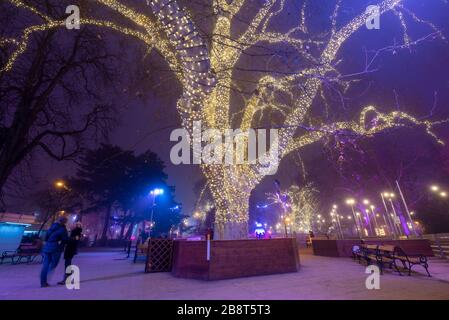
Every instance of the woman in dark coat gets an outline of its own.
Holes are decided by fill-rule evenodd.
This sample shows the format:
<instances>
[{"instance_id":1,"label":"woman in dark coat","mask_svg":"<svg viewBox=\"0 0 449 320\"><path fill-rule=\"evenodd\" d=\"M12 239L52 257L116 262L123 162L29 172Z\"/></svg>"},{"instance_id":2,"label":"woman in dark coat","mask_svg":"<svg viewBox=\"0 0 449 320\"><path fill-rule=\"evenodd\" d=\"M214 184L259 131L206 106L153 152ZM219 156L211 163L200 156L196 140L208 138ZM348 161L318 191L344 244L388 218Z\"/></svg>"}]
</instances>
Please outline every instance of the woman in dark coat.
<instances>
[{"instance_id":1,"label":"woman in dark coat","mask_svg":"<svg viewBox=\"0 0 449 320\"><path fill-rule=\"evenodd\" d=\"M74 229L71 230L70 236L65 248L64 255L65 264L64 275L64 280L58 283L59 284L63 285L70 274L66 273L67 267L71 265L72 265L72 261L73 257L77 254L77 250L79 241L81 239L82 233L82 226L80 222L77 222Z\"/></svg>"}]
</instances>

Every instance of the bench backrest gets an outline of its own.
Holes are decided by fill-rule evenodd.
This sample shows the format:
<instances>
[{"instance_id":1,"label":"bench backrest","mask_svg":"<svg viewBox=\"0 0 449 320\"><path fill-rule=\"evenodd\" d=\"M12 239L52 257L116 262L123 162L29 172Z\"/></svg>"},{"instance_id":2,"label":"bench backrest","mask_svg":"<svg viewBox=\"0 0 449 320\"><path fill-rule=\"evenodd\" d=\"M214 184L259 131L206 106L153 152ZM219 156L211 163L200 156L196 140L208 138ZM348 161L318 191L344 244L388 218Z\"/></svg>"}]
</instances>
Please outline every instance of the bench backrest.
<instances>
[{"instance_id":1,"label":"bench backrest","mask_svg":"<svg viewBox=\"0 0 449 320\"><path fill-rule=\"evenodd\" d=\"M393 245L380 245L378 248L378 250L386 252L394 253L396 251L396 247Z\"/></svg>"},{"instance_id":2,"label":"bench backrest","mask_svg":"<svg viewBox=\"0 0 449 320\"><path fill-rule=\"evenodd\" d=\"M394 250L395 255L400 256L407 256L407 255L403 249L401 247L397 246L396 246Z\"/></svg>"}]
</instances>

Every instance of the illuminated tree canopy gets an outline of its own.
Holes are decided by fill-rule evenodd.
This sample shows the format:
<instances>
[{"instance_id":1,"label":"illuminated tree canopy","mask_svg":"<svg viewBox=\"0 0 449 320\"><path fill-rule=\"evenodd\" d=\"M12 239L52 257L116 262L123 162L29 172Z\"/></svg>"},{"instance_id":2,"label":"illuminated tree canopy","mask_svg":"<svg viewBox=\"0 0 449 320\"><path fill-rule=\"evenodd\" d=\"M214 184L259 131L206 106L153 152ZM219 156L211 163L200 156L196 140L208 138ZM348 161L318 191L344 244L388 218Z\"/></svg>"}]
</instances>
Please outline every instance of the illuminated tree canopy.
<instances>
[{"instance_id":1,"label":"illuminated tree canopy","mask_svg":"<svg viewBox=\"0 0 449 320\"><path fill-rule=\"evenodd\" d=\"M201 120L204 128L225 129L279 128L279 154L281 158L310 144L315 143L328 136L342 135L349 131L359 136L371 136L391 128L410 126L423 127L426 132L442 143L433 131L435 126L446 121L433 122L419 119L401 111L382 113L373 106L362 107L358 121L311 122L309 114L315 101L321 99L325 102L325 90L330 87L341 93L345 92L357 81L353 78L374 71L373 62L381 54L414 47L424 41L436 39L447 40L435 25L423 19L406 7L406 0L385 0L377 2L381 15L395 15L402 29L402 43L383 48L366 58L366 69L357 74L346 75L339 72L339 65L346 57L340 55L342 46L359 30L364 27L370 13L360 9L351 17L341 11L342 0L332 0L333 6L328 24L319 29L310 25L308 12L311 0L296 1L298 21L294 27L287 30L279 24L279 20L288 4L287 0L270 0L254 2L249 0L212 0L210 5L215 20L211 32L201 32L188 9L189 5L181 9L181 1L169 0L149 0L145 10L134 8L125 1L111 0L90 0L88 6L98 5L113 13L110 20L90 17L81 11L81 25L93 25L110 29L143 42L151 49L160 52L176 75L184 90L177 106L183 125L187 130L192 131L193 121ZM251 192L265 176L261 167L256 164L234 165L201 165L213 197L216 209L216 237L223 240L247 237L248 203ZM12 48L10 58L0 69L1 73L14 71L15 63L26 50L30 37L34 33L65 26L65 20L54 20L42 13L27 1L7 0L13 5L24 10L29 10L41 18L42 22L25 28L19 38L0 39L0 45ZM288 47L296 62L281 63L279 59L260 58L265 67L246 70L242 65L242 60L263 56L264 48ZM425 36L414 40L408 33L408 23L423 24L430 32ZM252 76L240 77L245 71L252 72ZM113 18L118 14L127 22ZM389 106L378 106L382 109Z\"/></svg>"}]
</instances>

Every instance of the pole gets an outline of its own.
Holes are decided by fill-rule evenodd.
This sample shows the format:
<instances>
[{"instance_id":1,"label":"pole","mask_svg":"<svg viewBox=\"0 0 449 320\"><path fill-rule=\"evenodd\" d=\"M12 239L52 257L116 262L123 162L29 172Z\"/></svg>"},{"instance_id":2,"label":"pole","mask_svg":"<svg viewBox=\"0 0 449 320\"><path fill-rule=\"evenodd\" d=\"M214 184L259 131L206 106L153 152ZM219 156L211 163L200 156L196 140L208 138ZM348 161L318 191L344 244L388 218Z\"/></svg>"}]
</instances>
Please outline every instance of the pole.
<instances>
[{"instance_id":1,"label":"pole","mask_svg":"<svg viewBox=\"0 0 449 320\"><path fill-rule=\"evenodd\" d=\"M413 221L404 196L400 186L397 180L396 179L396 183L402 200L407 213L409 219L411 224L411 228L416 237L417 236L418 236L417 232L414 227Z\"/></svg>"},{"instance_id":2,"label":"pole","mask_svg":"<svg viewBox=\"0 0 449 320\"><path fill-rule=\"evenodd\" d=\"M353 213L354 220L356 227L357 232L360 239L362 238L361 235L361 234L358 223L357 217L355 213L354 207L351 203L352 214Z\"/></svg>"},{"instance_id":3,"label":"pole","mask_svg":"<svg viewBox=\"0 0 449 320\"><path fill-rule=\"evenodd\" d=\"M375 230L375 226L373 226L373 224L372 220L369 216L369 211L370 213L369 209L366 209L365 211L366 215L368 218L370 230L373 236L375 237L376 235Z\"/></svg>"},{"instance_id":4,"label":"pole","mask_svg":"<svg viewBox=\"0 0 449 320\"><path fill-rule=\"evenodd\" d=\"M150 223L149 238L151 239L151 235L153 226L154 222L153 224L154 209L155 205L155 200L156 196L154 194L153 197L152 208L151 212Z\"/></svg>"},{"instance_id":5,"label":"pole","mask_svg":"<svg viewBox=\"0 0 449 320\"><path fill-rule=\"evenodd\" d=\"M373 207L370 207L372 215L374 220L375 230L379 230L379 227L377 222L376 215L374 211ZM374 234L377 236L377 233Z\"/></svg>"},{"instance_id":6,"label":"pole","mask_svg":"<svg viewBox=\"0 0 449 320\"><path fill-rule=\"evenodd\" d=\"M360 231L360 232L362 235L366 235L365 234L363 231L367 230L366 229L364 226L364 224L362 218L362 214L360 212L355 213L357 214L358 213L357 218L358 216L358 220Z\"/></svg>"},{"instance_id":7,"label":"pole","mask_svg":"<svg viewBox=\"0 0 449 320\"><path fill-rule=\"evenodd\" d=\"M402 233L400 225L397 225L395 220L397 219L395 218L399 219L399 216L398 216L394 206L393 200L390 198L389 200L392 207L393 212L394 216L393 222L394 222L395 227L397 227L398 232L399 236L402 236Z\"/></svg>"},{"instance_id":8,"label":"pole","mask_svg":"<svg viewBox=\"0 0 449 320\"><path fill-rule=\"evenodd\" d=\"M383 202L386 213L386 215L388 222L388 227L390 231L390 233L393 237L394 239L396 236L396 231L394 227L394 221L392 226L391 224L391 218L389 213L388 208L386 204L385 199L382 193L381 194L382 202ZM384 219L385 221L385 217L384 215Z\"/></svg>"},{"instance_id":9,"label":"pole","mask_svg":"<svg viewBox=\"0 0 449 320\"><path fill-rule=\"evenodd\" d=\"M343 239L343 235L340 222L339 215L337 211L336 210L337 223L339 230L341 239Z\"/></svg>"}]
</instances>

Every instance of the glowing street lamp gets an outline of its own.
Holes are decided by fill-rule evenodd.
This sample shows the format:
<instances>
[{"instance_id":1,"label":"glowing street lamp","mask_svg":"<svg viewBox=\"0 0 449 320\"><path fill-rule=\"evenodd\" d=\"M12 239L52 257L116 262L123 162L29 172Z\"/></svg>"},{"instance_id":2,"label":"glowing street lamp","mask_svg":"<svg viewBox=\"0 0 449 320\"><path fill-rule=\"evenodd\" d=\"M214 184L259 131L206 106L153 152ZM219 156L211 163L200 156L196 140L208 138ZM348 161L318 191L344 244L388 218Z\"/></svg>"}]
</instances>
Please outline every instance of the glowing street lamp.
<instances>
[{"instance_id":1,"label":"glowing street lamp","mask_svg":"<svg viewBox=\"0 0 449 320\"><path fill-rule=\"evenodd\" d=\"M56 180L54 184L57 189L64 189L68 191L72 191L71 190L66 184L63 180Z\"/></svg>"},{"instance_id":2,"label":"glowing street lamp","mask_svg":"<svg viewBox=\"0 0 449 320\"><path fill-rule=\"evenodd\" d=\"M64 187L64 182L60 181L56 181L55 184L56 187L60 188Z\"/></svg>"},{"instance_id":3,"label":"glowing street lamp","mask_svg":"<svg viewBox=\"0 0 449 320\"><path fill-rule=\"evenodd\" d=\"M164 190L160 188L156 188L156 189L150 191L150 195L155 196L162 195L164 192Z\"/></svg>"},{"instance_id":4,"label":"glowing street lamp","mask_svg":"<svg viewBox=\"0 0 449 320\"><path fill-rule=\"evenodd\" d=\"M440 189L439 188L437 185L433 185L430 187L431 191L436 192Z\"/></svg>"},{"instance_id":5,"label":"glowing street lamp","mask_svg":"<svg viewBox=\"0 0 449 320\"><path fill-rule=\"evenodd\" d=\"M346 202L347 204L352 206L356 203L355 200L356 199L351 198L349 199L347 199Z\"/></svg>"},{"instance_id":6,"label":"glowing street lamp","mask_svg":"<svg viewBox=\"0 0 449 320\"><path fill-rule=\"evenodd\" d=\"M442 198L447 198L448 196L448 192L444 191L446 190L441 190L441 188L440 187L436 185L432 185L430 188L431 191L437 194Z\"/></svg>"}]
</instances>

